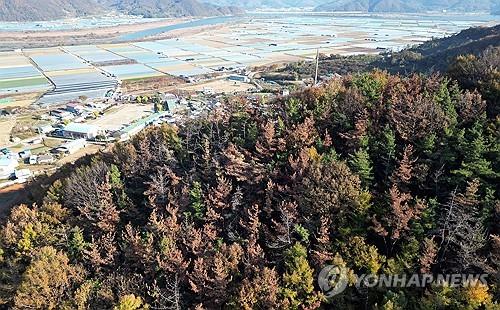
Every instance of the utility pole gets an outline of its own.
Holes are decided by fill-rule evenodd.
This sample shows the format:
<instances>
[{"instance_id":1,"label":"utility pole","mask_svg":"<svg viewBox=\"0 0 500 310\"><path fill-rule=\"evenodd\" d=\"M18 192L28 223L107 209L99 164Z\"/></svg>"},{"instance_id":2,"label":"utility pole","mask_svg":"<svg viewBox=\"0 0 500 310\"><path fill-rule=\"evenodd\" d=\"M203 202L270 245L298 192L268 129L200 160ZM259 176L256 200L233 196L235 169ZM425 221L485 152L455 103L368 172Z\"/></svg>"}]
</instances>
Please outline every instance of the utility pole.
<instances>
[{"instance_id":1,"label":"utility pole","mask_svg":"<svg viewBox=\"0 0 500 310\"><path fill-rule=\"evenodd\" d=\"M318 78L319 62L319 47L317 50L316 60L315 71L314 86L316 86L318 82Z\"/></svg>"}]
</instances>

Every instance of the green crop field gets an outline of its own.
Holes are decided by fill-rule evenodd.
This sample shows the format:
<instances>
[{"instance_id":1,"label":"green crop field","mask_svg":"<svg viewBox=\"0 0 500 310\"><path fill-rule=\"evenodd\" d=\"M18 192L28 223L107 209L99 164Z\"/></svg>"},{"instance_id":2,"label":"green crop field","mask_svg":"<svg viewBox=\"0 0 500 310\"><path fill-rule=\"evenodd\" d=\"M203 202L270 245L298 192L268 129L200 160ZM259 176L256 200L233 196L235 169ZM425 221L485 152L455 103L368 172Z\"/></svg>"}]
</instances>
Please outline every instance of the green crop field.
<instances>
[{"instance_id":1,"label":"green crop field","mask_svg":"<svg viewBox=\"0 0 500 310\"><path fill-rule=\"evenodd\" d=\"M28 78L18 79L0 80L0 89L6 89L22 87L49 85L47 80L45 78L41 77L32 77Z\"/></svg>"}]
</instances>

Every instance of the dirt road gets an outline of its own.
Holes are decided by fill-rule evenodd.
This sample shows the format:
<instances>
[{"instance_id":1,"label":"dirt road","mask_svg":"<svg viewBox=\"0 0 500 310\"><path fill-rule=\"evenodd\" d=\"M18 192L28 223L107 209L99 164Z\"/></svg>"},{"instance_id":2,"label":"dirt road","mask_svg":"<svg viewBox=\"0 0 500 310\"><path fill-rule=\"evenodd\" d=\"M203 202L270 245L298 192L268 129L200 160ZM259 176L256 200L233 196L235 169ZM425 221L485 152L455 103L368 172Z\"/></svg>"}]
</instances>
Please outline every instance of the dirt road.
<instances>
[{"instance_id":1,"label":"dirt road","mask_svg":"<svg viewBox=\"0 0 500 310\"><path fill-rule=\"evenodd\" d=\"M28 193L25 189L25 184L17 184L6 188L0 189L0 221L6 218L10 211L12 207L18 204L22 201L27 197Z\"/></svg>"}]
</instances>

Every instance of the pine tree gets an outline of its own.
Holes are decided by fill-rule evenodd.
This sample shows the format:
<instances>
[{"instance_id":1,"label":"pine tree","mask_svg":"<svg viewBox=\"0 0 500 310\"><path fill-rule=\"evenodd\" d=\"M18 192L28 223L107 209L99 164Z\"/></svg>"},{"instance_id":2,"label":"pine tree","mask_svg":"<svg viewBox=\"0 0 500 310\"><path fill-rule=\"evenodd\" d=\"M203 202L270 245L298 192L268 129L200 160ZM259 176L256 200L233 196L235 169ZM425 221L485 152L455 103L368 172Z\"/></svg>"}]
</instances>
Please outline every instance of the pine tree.
<instances>
[{"instance_id":1,"label":"pine tree","mask_svg":"<svg viewBox=\"0 0 500 310\"><path fill-rule=\"evenodd\" d=\"M62 202L63 194L63 185L61 181L60 180L56 180L50 187L46 194L44 198L44 203L60 203Z\"/></svg>"},{"instance_id":2,"label":"pine tree","mask_svg":"<svg viewBox=\"0 0 500 310\"><path fill-rule=\"evenodd\" d=\"M75 260L80 260L83 255L84 250L85 250L88 245L88 243L84 240L83 231L77 226L72 229L69 241L68 247L68 251L71 258Z\"/></svg>"},{"instance_id":3,"label":"pine tree","mask_svg":"<svg viewBox=\"0 0 500 310\"><path fill-rule=\"evenodd\" d=\"M412 159L413 155L413 145L407 145L404 150L403 155L399 163L398 167L393 173L391 180L394 185L398 186L398 188L403 189L407 191L414 174L413 169L414 171L414 164L417 160Z\"/></svg>"},{"instance_id":4,"label":"pine tree","mask_svg":"<svg viewBox=\"0 0 500 310\"><path fill-rule=\"evenodd\" d=\"M360 177L362 184L364 188L370 188L371 185L374 179L372 164L368 151L364 149L360 149L353 154L355 155L351 155L351 158L349 162L354 172L356 172Z\"/></svg>"},{"instance_id":5,"label":"pine tree","mask_svg":"<svg viewBox=\"0 0 500 310\"><path fill-rule=\"evenodd\" d=\"M422 254L419 260L420 268L420 272L424 274L426 273L430 273L432 265L436 263L438 251L438 246L435 241L431 238L425 238L422 247Z\"/></svg>"},{"instance_id":6,"label":"pine tree","mask_svg":"<svg viewBox=\"0 0 500 310\"><path fill-rule=\"evenodd\" d=\"M193 218L199 220L203 219L205 212L205 208L203 198L203 193L200 182L195 181L192 188L189 193L190 199L191 214Z\"/></svg>"},{"instance_id":7,"label":"pine tree","mask_svg":"<svg viewBox=\"0 0 500 310\"><path fill-rule=\"evenodd\" d=\"M471 180L475 178L490 178L495 176L498 174L493 171L491 162L486 157L490 147L488 142L485 138L482 124L479 122L475 122L471 129L469 129L460 142L460 152L463 158L460 168L451 172L457 176L457 183L464 183L464 181Z\"/></svg>"},{"instance_id":8,"label":"pine tree","mask_svg":"<svg viewBox=\"0 0 500 310\"><path fill-rule=\"evenodd\" d=\"M387 212L383 217L383 223L381 223L374 217L374 229L381 237L388 237L392 240L392 244L404 236L410 229L410 225L411 221L418 220L420 216L427 206L423 200L415 199L409 193L401 192L397 186L393 185L389 191L390 200Z\"/></svg>"},{"instance_id":9,"label":"pine tree","mask_svg":"<svg viewBox=\"0 0 500 310\"><path fill-rule=\"evenodd\" d=\"M120 211L118 211L114 203L109 182L106 180L105 182L99 185L97 189L97 196L98 200L79 208L80 214L81 217L86 219L92 226L90 227L94 232L101 231L98 233L106 233L113 232L117 223L118 223Z\"/></svg>"},{"instance_id":10,"label":"pine tree","mask_svg":"<svg viewBox=\"0 0 500 310\"><path fill-rule=\"evenodd\" d=\"M371 153L373 160L374 164L374 168L373 172L375 178L381 178L385 180L390 177L394 168L395 161L396 155L396 138L394 132L387 123L379 132L373 134L373 138L370 141L370 145Z\"/></svg>"}]
</instances>

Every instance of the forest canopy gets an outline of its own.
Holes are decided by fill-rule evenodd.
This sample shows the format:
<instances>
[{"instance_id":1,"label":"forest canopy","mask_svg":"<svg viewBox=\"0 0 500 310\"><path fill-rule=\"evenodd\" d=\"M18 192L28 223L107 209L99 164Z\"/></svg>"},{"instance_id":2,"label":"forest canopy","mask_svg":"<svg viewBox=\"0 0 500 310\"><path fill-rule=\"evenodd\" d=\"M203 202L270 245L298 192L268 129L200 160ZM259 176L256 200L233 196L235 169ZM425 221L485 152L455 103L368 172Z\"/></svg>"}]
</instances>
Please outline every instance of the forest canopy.
<instances>
[{"instance_id":1,"label":"forest canopy","mask_svg":"<svg viewBox=\"0 0 500 310\"><path fill-rule=\"evenodd\" d=\"M12 308L125 309L315 309L319 308L436 309L492 309L498 306L498 274L500 259L500 203L498 194L500 117L486 111L494 111L499 97L471 89L463 90L456 82L438 75L404 77L376 71L335 79L320 87L310 88L264 105L235 97L205 117L175 126L165 125L144 130L129 142L117 144L112 152L97 155L64 178L54 181L40 204L16 206L0 232L0 303ZM435 285L417 287L359 289L350 281L345 291L329 299L317 284L317 275L326 265L344 266L351 274L488 274L487 283L469 283L463 286Z\"/></svg>"}]
</instances>

